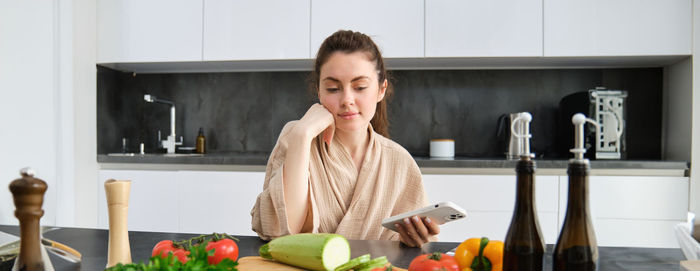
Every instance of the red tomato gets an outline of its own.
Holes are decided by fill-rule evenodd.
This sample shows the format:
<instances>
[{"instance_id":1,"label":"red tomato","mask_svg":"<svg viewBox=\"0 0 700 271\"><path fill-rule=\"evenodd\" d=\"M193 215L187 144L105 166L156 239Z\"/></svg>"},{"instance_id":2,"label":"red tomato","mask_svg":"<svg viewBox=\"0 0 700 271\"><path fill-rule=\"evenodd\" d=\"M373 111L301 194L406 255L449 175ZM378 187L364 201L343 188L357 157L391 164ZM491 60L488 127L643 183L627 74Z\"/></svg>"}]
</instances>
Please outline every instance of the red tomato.
<instances>
[{"instance_id":1,"label":"red tomato","mask_svg":"<svg viewBox=\"0 0 700 271\"><path fill-rule=\"evenodd\" d=\"M460 271L457 261L451 256L437 252L431 254L426 254L420 255L413 259L409 266L408 271L440 271L444 270L451 271Z\"/></svg>"},{"instance_id":2,"label":"red tomato","mask_svg":"<svg viewBox=\"0 0 700 271\"><path fill-rule=\"evenodd\" d=\"M208 261L211 264L217 264L225 258L228 258L235 262L237 260L239 251L237 245L234 240L228 239L221 239L223 240L209 242L206 247L207 252L212 249L216 249L213 256L209 256Z\"/></svg>"},{"instance_id":3,"label":"red tomato","mask_svg":"<svg viewBox=\"0 0 700 271\"><path fill-rule=\"evenodd\" d=\"M187 255L189 255L189 251L185 251L184 249L175 247L172 240L163 240L156 244L152 252L152 257L159 255L165 259L171 251L175 257L182 263L186 263L188 259L187 260Z\"/></svg>"}]
</instances>

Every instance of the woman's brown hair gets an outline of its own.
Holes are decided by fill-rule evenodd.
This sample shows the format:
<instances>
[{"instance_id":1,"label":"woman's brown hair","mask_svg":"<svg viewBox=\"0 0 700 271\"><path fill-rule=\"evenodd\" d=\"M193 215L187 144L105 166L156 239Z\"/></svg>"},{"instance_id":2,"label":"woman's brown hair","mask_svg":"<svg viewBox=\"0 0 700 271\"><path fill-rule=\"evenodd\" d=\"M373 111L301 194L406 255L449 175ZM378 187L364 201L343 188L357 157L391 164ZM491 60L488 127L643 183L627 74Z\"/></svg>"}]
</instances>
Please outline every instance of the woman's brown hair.
<instances>
[{"instance_id":1,"label":"woman's brown hair","mask_svg":"<svg viewBox=\"0 0 700 271\"><path fill-rule=\"evenodd\" d=\"M377 104L375 114L371 120L370 123L376 132L388 138L389 136L387 108L387 99L391 96L393 89L389 76L386 70L380 50L370 37L362 33L348 30L339 30L324 40L318 51L315 61L313 70L309 78L310 90L314 97L318 97L320 81L320 74L321 66L326 63L330 56L336 52L350 53L359 52L363 52L367 54L370 61L375 62L375 67L378 74L378 83L380 87L386 79L387 85L384 98Z\"/></svg>"}]
</instances>

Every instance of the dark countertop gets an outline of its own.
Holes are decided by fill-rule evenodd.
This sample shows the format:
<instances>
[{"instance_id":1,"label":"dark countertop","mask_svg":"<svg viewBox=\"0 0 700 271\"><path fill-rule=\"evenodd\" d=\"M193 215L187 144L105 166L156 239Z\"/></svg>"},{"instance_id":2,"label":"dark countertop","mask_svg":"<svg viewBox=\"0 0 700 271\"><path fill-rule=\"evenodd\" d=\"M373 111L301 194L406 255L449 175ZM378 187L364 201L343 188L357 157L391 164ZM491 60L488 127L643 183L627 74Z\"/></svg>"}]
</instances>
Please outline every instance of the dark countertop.
<instances>
[{"instance_id":1,"label":"dark countertop","mask_svg":"<svg viewBox=\"0 0 700 271\"><path fill-rule=\"evenodd\" d=\"M190 164L213 165L253 165L262 166L266 165L270 153L213 153L199 156L183 156L169 157L165 155L150 154L146 155L135 154L134 156L115 156L103 154L96 155L98 163L126 163L157 164ZM427 167L434 168L515 168L516 161L496 158L470 158L466 157L444 158L435 158L416 156L414 157L419 167L423 168ZM666 170L689 170L689 163L685 161L649 161L627 160L591 160L591 168L596 169L643 169ZM537 168L565 169L569 160L540 160L536 159Z\"/></svg>"},{"instance_id":2,"label":"dark countertop","mask_svg":"<svg viewBox=\"0 0 700 271\"><path fill-rule=\"evenodd\" d=\"M72 264L52 255L51 260L56 270L103 270L107 260L107 253L108 231L96 229L63 228L44 233L44 237L66 244L82 253L83 257L80 265ZM599 247L600 270L679 270L679 262L685 259L680 249L605 247ZM438 251L445 252L457 246L459 243L441 242L430 243L421 248L409 248L402 245L397 241L378 241L350 240L353 258L369 252L373 257L386 256L397 267L407 268L413 258L420 254ZM168 239L184 239L196 236L192 234L145 232L137 232L129 231L132 261L137 262L147 261L155 244L161 240ZM257 237L249 236L237 236L240 240L239 244L239 257L250 256L257 256L259 247L266 243ZM0 225L0 231L18 235L18 226L12 226ZM551 253L553 249L552 245L548 245L545 266L545 270L551 270ZM4 263L0 267L6 267Z\"/></svg>"},{"instance_id":3,"label":"dark countertop","mask_svg":"<svg viewBox=\"0 0 700 271\"><path fill-rule=\"evenodd\" d=\"M145 155L135 154L132 156L126 156L120 155L116 156L104 154L97 154L97 161L100 163L141 163L164 164L192 164L215 165L266 165L269 157L269 153L237 153L232 152L228 153L211 153L200 155L188 156L190 155L169 156L165 154L149 154Z\"/></svg>"}]
</instances>

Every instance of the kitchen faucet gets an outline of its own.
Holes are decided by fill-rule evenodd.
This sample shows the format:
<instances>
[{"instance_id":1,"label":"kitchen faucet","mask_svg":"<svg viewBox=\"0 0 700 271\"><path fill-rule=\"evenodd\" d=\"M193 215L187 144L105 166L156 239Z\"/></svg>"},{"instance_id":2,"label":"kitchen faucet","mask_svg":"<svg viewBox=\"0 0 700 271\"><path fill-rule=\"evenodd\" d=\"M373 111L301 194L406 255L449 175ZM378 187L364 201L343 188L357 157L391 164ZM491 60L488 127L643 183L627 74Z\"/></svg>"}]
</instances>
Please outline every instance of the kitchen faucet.
<instances>
[{"instance_id":1,"label":"kitchen faucet","mask_svg":"<svg viewBox=\"0 0 700 271\"><path fill-rule=\"evenodd\" d=\"M170 101L159 99L154 96L149 94L145 94L143 99L147 102L152 103L160 103L170 105L170 112L171 116L170 121L170 126L171 132L168 136L166 140L161 140L160 131L158 134L158 140L162 147L167 149L167 153L171 154L175 153L175 149L177 145L182 145L183 142L182 135L179 142L176 141L175 125L176 111L174 103Z\"/></svg>"}]
</instances>

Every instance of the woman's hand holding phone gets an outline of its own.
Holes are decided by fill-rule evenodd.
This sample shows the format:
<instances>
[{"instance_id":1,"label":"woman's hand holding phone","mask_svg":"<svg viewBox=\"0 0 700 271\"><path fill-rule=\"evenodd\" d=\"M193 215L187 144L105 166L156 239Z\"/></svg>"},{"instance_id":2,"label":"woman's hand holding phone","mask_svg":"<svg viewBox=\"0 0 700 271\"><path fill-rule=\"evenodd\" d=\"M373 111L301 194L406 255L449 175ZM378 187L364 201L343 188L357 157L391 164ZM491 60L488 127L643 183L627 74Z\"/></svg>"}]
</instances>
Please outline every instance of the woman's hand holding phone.
<instances>
[{"instance_id":1,"label":"woman's hand holding phone","mask_svg":"<svg viewBox=\"0 0 700 271\"><path fill-rule=\"evenodd\" d=\"M427 217L421 219L421 218L417 216L403 219L403 223L395 223L395 226L398 230L400 237L400 241L406 245L412 247L420 247L424 244L429 242L429 237L439 234L440 230L439 225L434 221Z\"/></svg>"},{"instance_id":2,"label":"woman's hand holding phone","mask_svg":"<svg viewBox=\"0 0 700 271\"><path fill-rule=\"evenodd\" d=\"M307 111L304 116L300 119L298 124L295 127L299 133L304 133L312 138L322 133L324 141L329 145L334 135L335 125L335 120L333 114L329 110L319 103L314 103Z\"/></svg>"}]
</instances>

